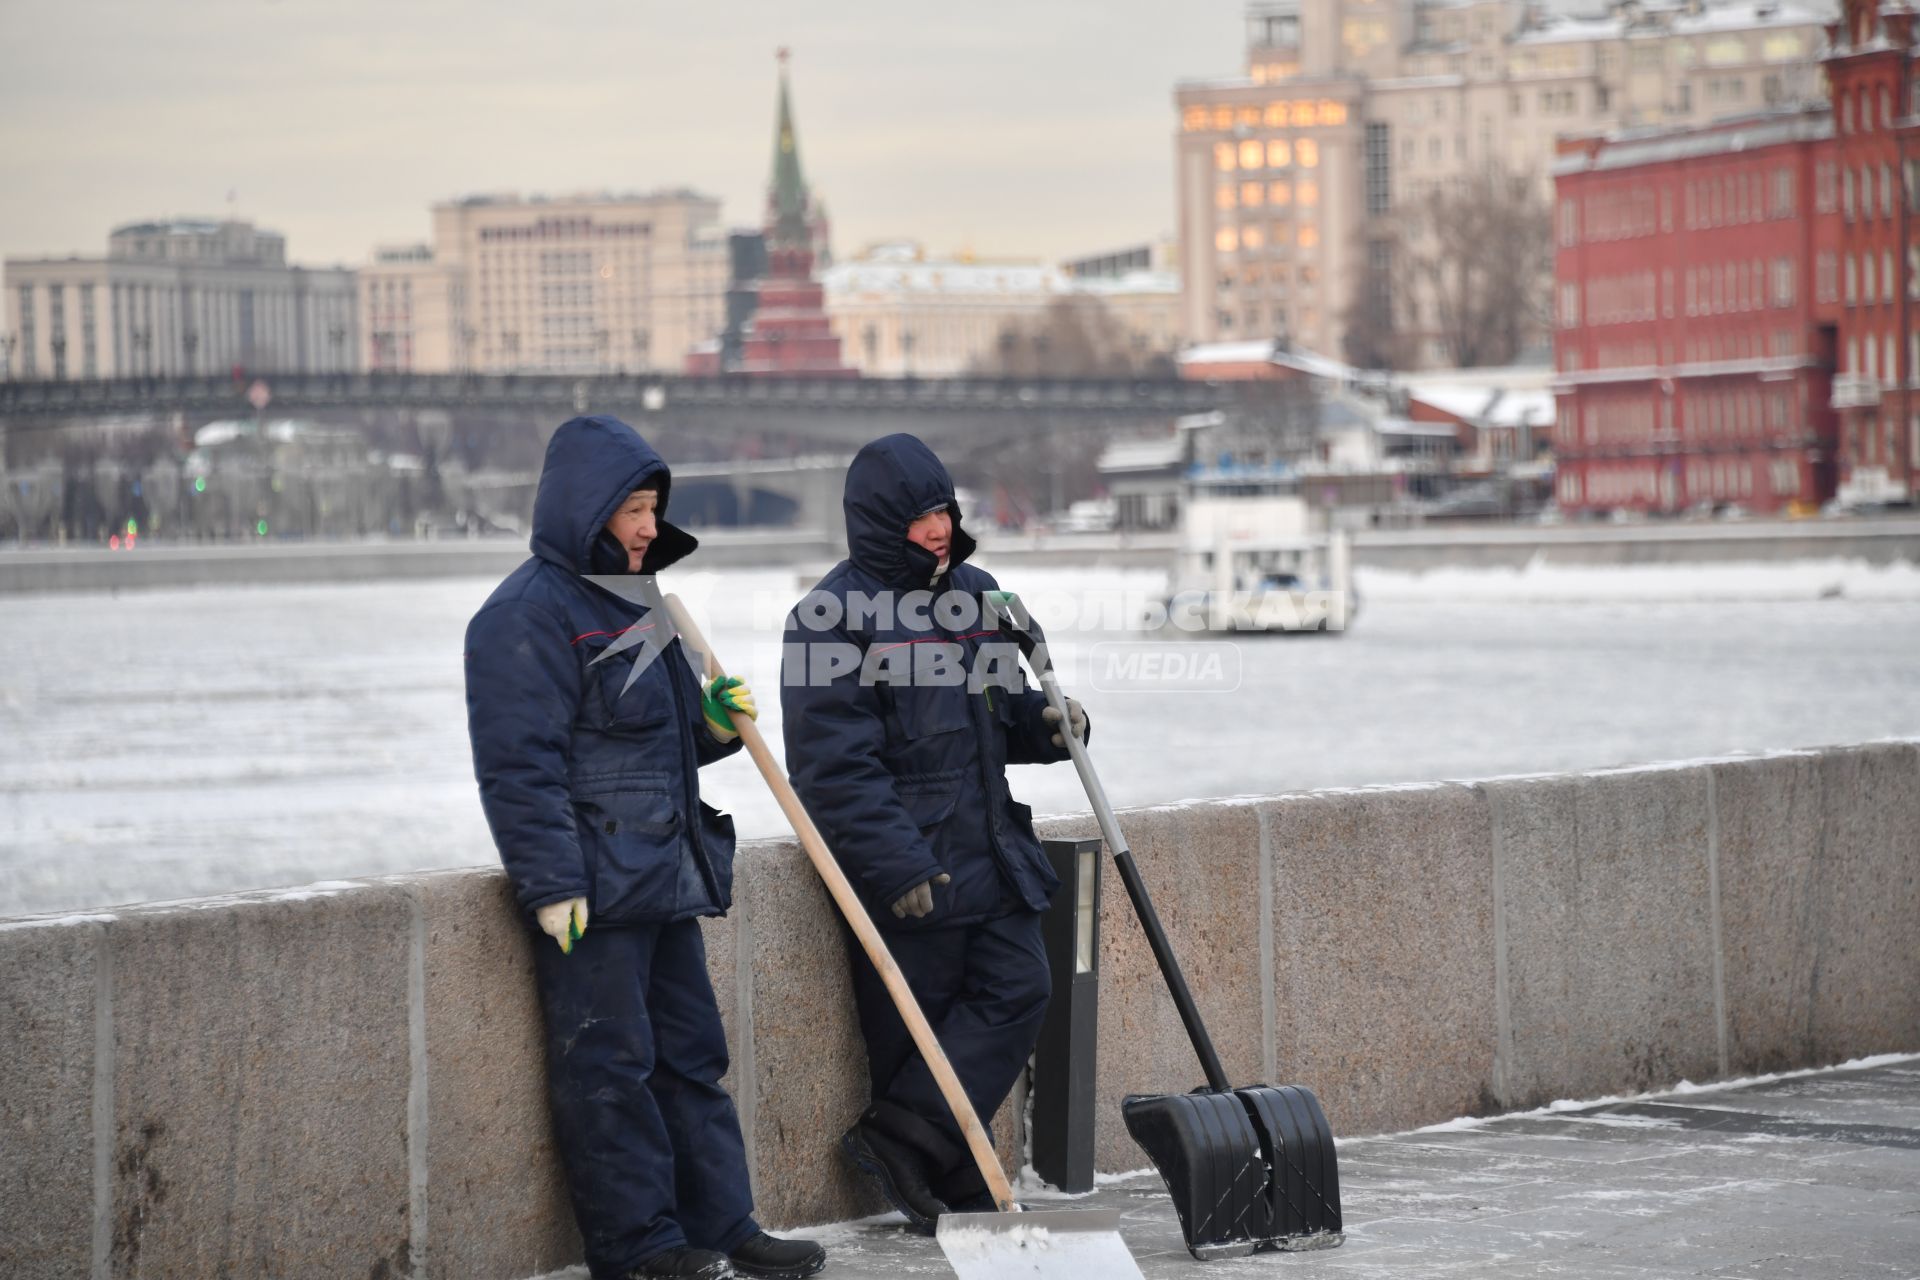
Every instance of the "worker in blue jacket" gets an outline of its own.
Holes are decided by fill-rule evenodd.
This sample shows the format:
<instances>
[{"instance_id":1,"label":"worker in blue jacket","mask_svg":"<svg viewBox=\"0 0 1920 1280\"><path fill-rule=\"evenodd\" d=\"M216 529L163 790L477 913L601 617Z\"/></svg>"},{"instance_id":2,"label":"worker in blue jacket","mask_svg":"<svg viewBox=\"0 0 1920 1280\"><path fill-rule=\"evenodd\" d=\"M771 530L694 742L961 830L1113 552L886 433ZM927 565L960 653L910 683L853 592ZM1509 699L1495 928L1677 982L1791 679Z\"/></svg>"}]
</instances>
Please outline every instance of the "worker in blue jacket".
<instances>
[{"instance_id":1,"label":"worker in blue jacket","mask_svg":"<svg viewBox=\"0 0 1920 1280\"><path fill-rule=\"evenodd\" d=\"M843 501L850 553L794 608L786 623L781 692L786 759L793 786L877 923L977 1113L987 1122L1005 1098L1034 1047L1050 992L1039 917L1058 884L1032 827L1031 811L1009 794L1005 766L1067 759L1061 727L1041 692L1026 686L1017 646L999 633L985 597L998 589L991 575L965 562L973 551L946 467L921 440L901 433L873 441L858 451L847 474ZM868 1051L872 1103L842 1138L842 1149L916 1229L929 1233L942 1212L992 1209L991 1199L946 1103L872 966L847 933L858 1017ZM1075 703L1071 731L1086 738L1086 718Z\"/></svg>"},{"instance_id":2,"label":"worker in blue jacket","mask_svg":"<svg viewBox=\"0 0 1920 1280\"><path fill-rule=\"evenodd\" d=\"M560 426L549 443L536 497L531 557L502 582L471 621L466 636L466 688L472 749L485 815L522 910L552 942L534 947L535 975L546 1027L549 1095L555 1134L593 1280L634 1277L803 1277L825 1266L819 1245L765 1235L754 1219L740 1127L732 1100L720 1083L729 1063L698 921L730 906L734 839L732 819L700 800L697 769L739 749L728 713L755 715L750 691L736 678L700 684L669 626L650 577L694 551L696 539L665 521L671 480L667 466L630 426L610 417L580 417Z\"/></svg>"}]
</instances>

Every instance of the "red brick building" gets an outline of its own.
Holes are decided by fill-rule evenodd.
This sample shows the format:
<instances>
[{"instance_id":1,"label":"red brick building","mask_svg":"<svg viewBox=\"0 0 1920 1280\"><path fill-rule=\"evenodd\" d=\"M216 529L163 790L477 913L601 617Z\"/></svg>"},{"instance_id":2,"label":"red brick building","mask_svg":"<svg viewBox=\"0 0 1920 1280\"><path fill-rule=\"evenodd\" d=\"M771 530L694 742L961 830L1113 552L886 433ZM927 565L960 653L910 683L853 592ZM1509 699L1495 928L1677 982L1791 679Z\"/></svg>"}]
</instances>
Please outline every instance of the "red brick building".
<instances>
[{"instance_id":1,"label":"red brick building","mask_svg":"<svg viewBox=\"0 0 1920 1280\"><path fill-rule=\"evenodd\" d=\"M1920 344L1911 310L1920 297L1920 271L1906 227L1915 184L1912 13L1879 13L1875 0L1855 0L1830 31L1827 69L1834 104L1769 111L1694 128L1562 141L1556 172L1556 492L1562 509L1673 512L1704 503L1734 503L1758 512L1807 512L1836 493L1870 501L1906 499L1920 458Z\"/></svg>"},{"instance_id":2,"label":"red brick building","mask_svg":"<svg viewBox=\"0 0 1920 1280\"><path fill-rule=\"evenodd\" d=\"M1701 128L1564 141L1556 171L1556 418L1553 430L1557 499L1563 510L1622 509L1673 513L1701 503L1736 503L1760 512L1814 504L1833 493L1834 414L1831 407L1835 314L1832 128L1825 107L1737 118Z\"/></svg>"},{"instance_id":3,"label":"red brick building","mask_svg":"<svg viewBox=\"0 0 1920 1280\"><path fill-rule=\"evenodd\" d=\"M1841 495L1862 500L1909 500L1915 492L1915 471L1920 465L1920 329L1912 312L1920 296L1920 261L1916 261L1908 222L1915 203L1914 34L1916 16L1912 11L1881 12L1877 0L1844 2L1842 20L1829 26L1830 55L1824 60L1830 86L1834 135L1829 147L1839 175L1838 249L1843 285L1833 403L1839 417L1839 483Z\"/></svg>"}]
</instances>

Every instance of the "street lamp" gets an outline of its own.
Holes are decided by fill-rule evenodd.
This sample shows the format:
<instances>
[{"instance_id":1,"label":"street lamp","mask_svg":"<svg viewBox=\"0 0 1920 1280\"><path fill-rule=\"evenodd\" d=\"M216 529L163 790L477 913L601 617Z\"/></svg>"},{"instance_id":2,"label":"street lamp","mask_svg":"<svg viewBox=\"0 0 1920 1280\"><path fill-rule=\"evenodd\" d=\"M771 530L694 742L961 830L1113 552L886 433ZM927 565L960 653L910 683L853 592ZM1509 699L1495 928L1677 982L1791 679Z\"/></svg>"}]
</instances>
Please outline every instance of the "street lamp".
<instances>
[{"instance_id":1,"label":"street lamp","mask_svg":"<svg viewBox=\"0 0 1920 1280\"><path fill-rule=\"evenodd\" d=\"M650 334L647 328L636 328L632 335L637 357L637 361L640 371L645 372L650 369Z\"/></svg>"},{"instance_id":2,"label":"street lamp","mask_svg":"<svg viewBox=\"0 0 1920 1280\"><path fill-rule=\"evenodd\" d=\"M910 380L913 376L913 365L912 360L915 343L915 334L910 328L902 331L901 342L903 357L903 376Z\"/></svg>"},{"instance_id":3,"label":"street lamp","mask_svg":"<svg viewBox=\"0 0 1920 1280\"><path fill-rule=\"evenodd\" d=\"M12 366L12 354L17 342L17 335L8 334L0 338L0 347L4 352L4 372L5 380L10 383L13 379Z\"/></svg>"},{"instance_id":4,"label":"street lamp","mask_svg":"<svg viewBox=\"0 0 1920 1280\"><path fill-rule=\"evenodd\" d=\"M199 336L196 330L188 329L183 336L183 344L186 361L186 373L190 376L197 374L196 352L199 344Z\"/></svg>"}]
</instances>

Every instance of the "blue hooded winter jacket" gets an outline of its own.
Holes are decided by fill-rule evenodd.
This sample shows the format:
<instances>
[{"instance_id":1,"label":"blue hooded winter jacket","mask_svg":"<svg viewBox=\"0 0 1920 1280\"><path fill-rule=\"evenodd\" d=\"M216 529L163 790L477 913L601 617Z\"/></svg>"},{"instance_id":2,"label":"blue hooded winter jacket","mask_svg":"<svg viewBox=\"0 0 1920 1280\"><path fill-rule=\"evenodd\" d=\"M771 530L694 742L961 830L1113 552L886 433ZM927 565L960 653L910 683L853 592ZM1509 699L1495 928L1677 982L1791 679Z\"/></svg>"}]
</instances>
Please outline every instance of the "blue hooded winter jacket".
<instances>
[{"instance_id":1,"label":"blue hooded winter jacket","mask_svg":"<svg viewBox=\"0 0 1920 1280\"><path fill-rule=\"evenodd\" d=\"M1000 635L981 598L998 587L991 575L964 562L976 544L964 531L948 472L926 444L901 433L871 442L859 451L847 472L844 505L850 553L789 614L784 641L781 697L786 762L798 795L880 926L895 931L938 929L1044 908L1059 885L1031 827L1031 811L1008 792L1005 766L1066 759L1043 718L1045 694L1026 686L1017 646ZM954 523L948 571L935 585L936 557L905 538L914 518L945 507ZM935 909L927 917L897 919L888 908L907 891L943 871L953 879L934 890Z\"/></svg>"},{"instance_id":2,"label":"blue hooded winter jacket","mask_svg":"<svg viewBox=\"0 0 1920 1280\"><path fill-rule=\"evenodd\" d=\"M641 569L652 575L695 549L696 539L665 522L671 477L663 460L634 430L614 417L577 417L558 428L548 446L536 498L531 557L504 580L470 622L466 637L466 683L470 738L484 812L520 903L525 910L583 895L589 899L592 924L656 923L724 913L730 903L734 840L732 820L699 800L697 768L737 750L740 743L718 744L704 727L699 684L676 638L662 648L648 638L596 663L614 640L632 630L667 629L663 613L629 602L582 576L625 574L626 553L604 530L605 521L636 488L658 488L657 531Z\"/></svg>"}]
</instances>

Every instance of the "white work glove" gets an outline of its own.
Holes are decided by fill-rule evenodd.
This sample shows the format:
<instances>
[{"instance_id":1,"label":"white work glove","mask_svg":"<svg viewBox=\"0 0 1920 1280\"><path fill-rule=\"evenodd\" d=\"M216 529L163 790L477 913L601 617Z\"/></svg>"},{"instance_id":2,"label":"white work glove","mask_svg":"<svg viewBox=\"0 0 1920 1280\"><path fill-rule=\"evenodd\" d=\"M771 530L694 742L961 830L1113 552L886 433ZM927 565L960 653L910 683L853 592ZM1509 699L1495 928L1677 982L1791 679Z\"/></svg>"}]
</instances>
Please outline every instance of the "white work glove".
<instances>
[{"instance_id":1,"label":"white work glove","mask_svg":"<svg viewBox=\"0 0 1920 1280\"><path fill-rule=\"evenodd\" d=\"M1073 735L1083 743L1087 740L1088 721L1081 704L1075 699L1069 696L1066 701L1071 720L1071 728ZM1042 711L1043 720L1056 727L1056 732L1051 735L1052 746L1063 747L1067 744L1057 729L1062 718L1060 712L1052 706L1048 706Z\"/></svg>"},{"instance_id":2,"label":"white work glove","mask_svg":"<svg viewBox=\"0 0 1920 1280\"><path fill-rule=\"evenodd\" d=\"M588 920L588 901L582 896L541 906L535 910L536 920L540 928L557 942L564 954L570 954L572 945L585 933Z\"/></svg>"},{"instance_id":3,"label":"white work glove","mask_svg":"<svg viewBox=\"0 0 1920 1280\"><path fill-rule=\"evenodd\" d=\"M943 886L950 882L950 875L941 873L913 888L891 905L892 913L898 918L922 918L933 910L932 887L937 884Z\"/></svg>"}]
</instances>

